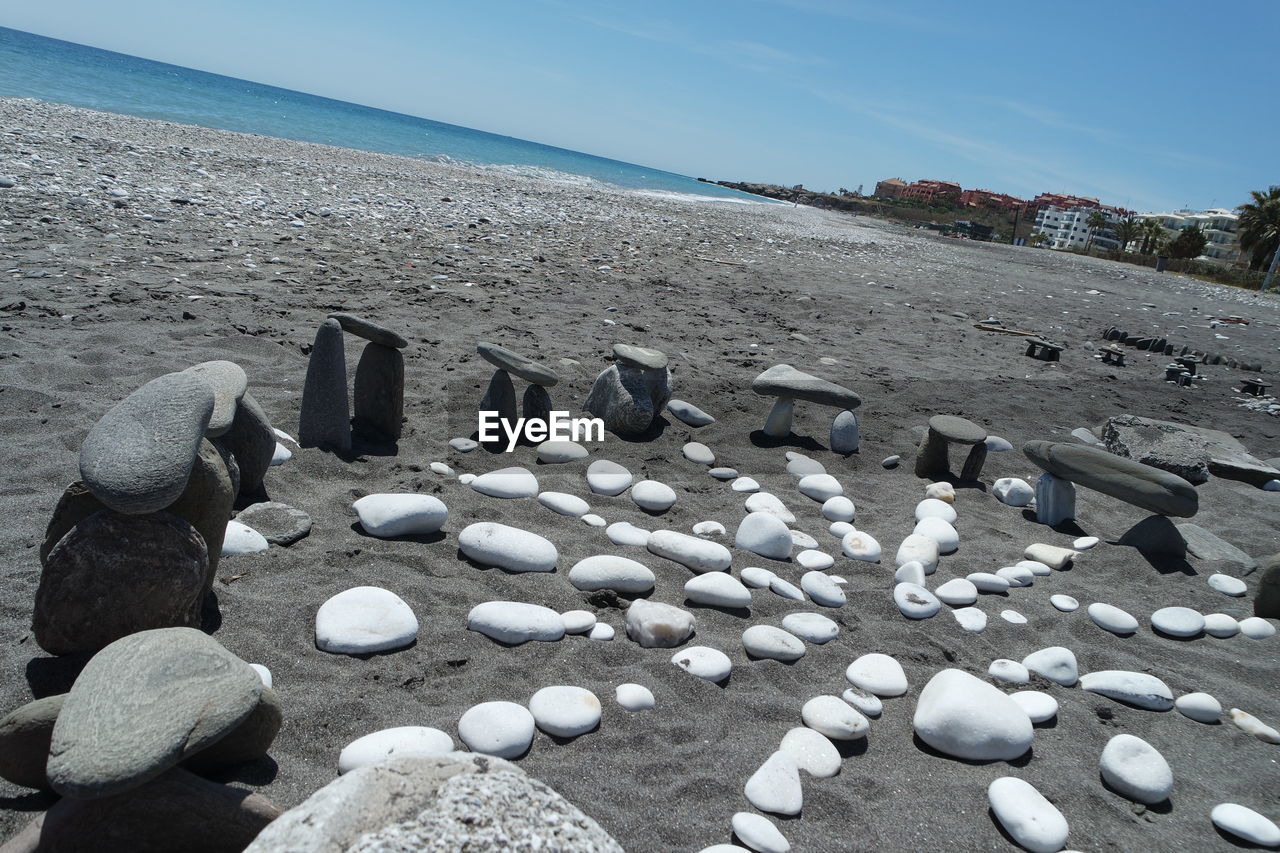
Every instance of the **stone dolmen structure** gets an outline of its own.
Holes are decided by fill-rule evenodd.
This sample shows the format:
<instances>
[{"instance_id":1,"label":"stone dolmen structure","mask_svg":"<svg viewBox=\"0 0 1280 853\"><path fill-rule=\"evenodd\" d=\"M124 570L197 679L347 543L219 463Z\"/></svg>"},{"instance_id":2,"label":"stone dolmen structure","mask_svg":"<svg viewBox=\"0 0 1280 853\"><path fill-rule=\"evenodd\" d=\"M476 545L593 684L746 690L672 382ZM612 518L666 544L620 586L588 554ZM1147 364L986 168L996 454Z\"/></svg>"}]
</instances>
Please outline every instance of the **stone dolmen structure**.
<instances>
[{"instance_id":1,"label":"stone dolmen structure","mask_svg":"<svg viewBox=\"0 0 1280 853\"><path fill-rule=\"evenodd\" d=\"M774 405L766 419L763 432L772 438L783 438L791 433L795 401L800 400L840 409L832 425L832 451L846 453L857 449L857 423L852 411L862 404L859 395L844 387L800 371L788 364L778 364L759 374L752 382L752 389L757 395L777 397Z\"/></svg>"},{"instance_id":2,"label":"stone dolmen structure","mask_svg":"<svg viewBox=\"0 0 1280 853\"><path fill-rule=\"evenodd\" d=\"M497 366L479 406L481 411L497 411L501 419L513 428L518 417L514 387L509 375L513 374L529 383L522 398L521 410L524 418L547 419L552 409L552 401L547 389L558 385L559 377L556 373L543 365L503 347L490 343L482 342L477 345L477 352L487 361Z\"/></svg>"},{"instance_id":3,"label":"stone dolmen structure","mask_svg":"<svg viewBox=\"0 0 1280 853\"><path fill-rule=\"evenodd\" d=\"M613 348L614 364L604 370L596 377L584 406L584 410L602 420L606 429L618 435L632 436L641 435L651 429L671 398L672 384L667 355L658 350L625 344L615 344Z\"/></svg>"},{"instance_id":4,"label":"stone dolmen structure","mask_svg":"<svg viewBox=\"0 0 1280 853\"><path fill-rule=\"evenodd\" d=\"M1039 478L1036 487L1036 520L1052 526L1075 517L1075 484L1082 485L1163 516L1192 517L1198 510L1198 496L1192 484L1176 474L1115 455L1099 448L1044 441L1031 441L1024 445L1023 453L1046 473Z\"/></svg>"},{"instance_id":5,"label":"stone dolmen structure","mask_svg":"<svg viewBox=\"0 0 1280 853\"><path fill-rule=\"evenodd\" d=\"M936 415L929 420L926 434L922 439L915 461L915 472L917 476L926 478L951 475L948 454L949 445L954 444L971 447L958 478L963 481L976 481L979 477L988 452L985 442L987 434L985 429L964 418L950 415Z\"/></svg>"},{"instance_id":6,"label":"stone dolmen structure","mask_svg":"<svg viewBox=\"0 0 1280 853\"><path fill-rule=\"evenodd\" d=\"M1027 342L1027 348L1024 355L1040 360L1052 362L1060 361L1060 355L1064 347L1038 337L1028 337Z\"/></svg>"},{"instance_id":7,"label":"stone dolmen structure","mask_svg":"<svg viewBox=\"0 0 1280 853\"><path fill-rule=\"evenodd\" d=\"M298 438L301 447L319 447L342 451L351 450L353 429L373 441L397 441L402 434L404 385L403 349L408 343L402 336L382 326L349 314L337 312L329 315L319 328L309 358L301 406ZM350 415L343 331L349 332L368 341L357 365L354 387L355 415Z\"/></svg>"},{"instance_id":8,"label":"stone dolmen structure","mask_svg":"<svg viewBox=\"0 0 1280 853\"><path fill-rule=\"evenodd\" d=\"M79 463L81 479L67 486L49 522L40 552L42 572L33 615L33 632L39 646L54 655L96 652L117 639L141 630L199 625L203 601L211 589L231 512L239 492L260 489L274 452L275 434L264 412L247 392L248 379L240 367L229 361L213 361L151 380L106 413L91 429L82 446Z\"/></svg>"}]
</instances>

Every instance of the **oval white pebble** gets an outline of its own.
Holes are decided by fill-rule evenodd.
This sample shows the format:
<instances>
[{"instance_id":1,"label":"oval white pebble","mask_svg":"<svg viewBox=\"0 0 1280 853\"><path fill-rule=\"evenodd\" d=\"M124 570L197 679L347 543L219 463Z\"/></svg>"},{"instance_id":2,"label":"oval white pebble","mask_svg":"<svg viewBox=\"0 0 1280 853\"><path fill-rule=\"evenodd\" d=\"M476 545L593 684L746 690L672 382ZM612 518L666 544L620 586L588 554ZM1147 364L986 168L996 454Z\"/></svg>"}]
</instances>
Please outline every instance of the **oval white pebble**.
<instances>
[{"instance_id":1,"label":"oval white pebble","mask_svg":"<svg viewBox=\"0 0 1280 853\"><path fill-rule=\"evenodd\" d=\"M764 511L758 511L747 514L740 523L735 534L735 547L750 551L758 555L777 560L785 560L789 558L793 547L791 532L785 523L775 515Z\"/></svg>"},{"instance_id":2,"label":"oval white pebble","mask_svg":"<svg viewBox=\"0 0 1280 853\"><path fill-rule=\"evenodd\" d=\"M682 453L686 459L696 464L700 464L710 466L714 465L715 459L715 454L705 444L698 442L688 442L683 446Z\"/></svg>"},{"instance_id":3,"label":"oval white pebble","mask_svg":"<svg viewBox=\"0 0 1280 853\"><path fill-rule=\"evenodd\" d=\"M645 686L634 683L622 683L615 688L615 698L618 704L626 710L634 712L655 708L656 701L652 692Z\"/></svg>"},{"instance_id":4,"label":"oval white pebble","mask_svg":"<svg viewBox=\"0 0 1280 853\"><path fill-rule=\"evenodd\" d=\"M382 587L362 586L346 590L325 601L317 612L315 634L317 647L323 651L348 654L368 654L402 648L414 642L418 631L418 621L410 607L398 596Z\"/></svg>"},{"instance_id":5,"label":"oval white pebble","mask_svg":"<svg viewBox=\"0 0 1280 853\"><path fill-rule=\"evenodd\" d=\"M841 757L839 751L829 739L815 730L802 726L790 729L782 739L779 750L791 756L798 768L817 778L828 778L837 774L841 765Z\"/></svg>"},{"instance_id":6,"label":"oval white pebble","mask_svg":"<svg viewBox=\"0 0 1280 853\"><path fill-rule=\"evenodd\" d=\"M1022 663L1029 671L1040 675L1060 685L1070 687L1078 682L1078 662L1073 652L1065 647L1055 646L1045 648L1029 654L1023 658Z\"/></svg>"},{"instance_id":7,"label":"oval white pebble","mask_svg":"<svg viewBox=\"0 0 1280 853\"><path fill-rule=\"evenodd\" d=\"M674 490L665 484L654 480L644 480L634 485L631 489L630 496L635 504L646 511L654 513L661 513L671 508L677 502L677 496Z\"/></svg>"},{"instance_id":8,"label":"oval white pebble","mask_svg":"<svg viewBox=\"0 0 1280 853\"><path fill-rule=\"evenodd\" d=\"M566 631L565 621L555 610L531 603L510 601L489 601L473 606L467 617L467 630L476 631L500 642L515 645L530 641L553 642L562 639Z\"/></svg>"},{"instance_id":9,"label":"oval white pebble","mask_svg":"<svg viewBox=\"0 0 1280 853\"><path fill-rule=\"evenodd\" d=\"M898 567L909 562L915 561L921 564L926 575L930 575L935 572L938 564L940 551L938 541L928 536L913 533L904 538L895 556L895 562Z\"/></svg>"},{"instance_id":10,"label":"oval white pebble","mask_svg":"<svg viewBox=\"0 0 1280 853\"><path fill-rule=\"evenodd\" d=\"M1193 609L1179 606L1161 608L1151 615L1151 622L1153 629L1168 636L1180 638L1189 638L1199 635L1204 629L1204 616Z\"/></svg>"},{"instance_id":11,"label":"oval white pebble","mask_svg":"<svg viewBox=\"0 0 1280 853\"><path fill-rule=\"evenodd\" d=\"M566 685L558 685L541 688L531 697L528 708L533 717L537 727L551 735L564 738L580 736L594 729L599 725L602 714L601 703L594 693L581 687Z\"/></svg>"},{"instance_id":12,"label":"oval white pebble","mask_svg":"<svg viewBox=\"0 0 1280 853\"><path fill-rule=\"evenodd\" d=\"M997 679L1008 682L1021 684L1026 683L1031 679L1027 667L1015 661L1008 659L996 659L988 666L988 674Z\"/></svg>"},{"instance_id":13,"label":"oval white pebble","mask_svg":"<svg viewBox=\"0 0 1280 853\"><path fill-rule=\"evenodd\" d=\"M704 646L692 646L681 650L672 656L671 662L698 678L717 683L731 675L732 665L730 658L720 650Z\"/></svg>"},{"instance_id":14,"label":"oval white pebble","mask_svg":"<svg viewBox=\"0 0 1280 853\"><path fill-rule=\"evenodd\" d=\"M867 717L879 717L883 710L883 702L879 697L867 691L858 688L850 687L841 693L841 699L856 708Z\"/></svg>"},{"instance_id":15,"label":"oval white pebble","mask_svg":"<svg viewBox=\"0 0 1280 853\"><path fill-rule=\"evenodd\" d=\"M230 520L227 524L220 555L224 557L266 551L271 545L261 533L238 521Z\"/></svg>"},{"instance_id":16,"label":"oval white pebble","mask_svg":"<svg viewBox=\"0 0 1280 853\"><path fill-rule=\"evenodd\" d=\"M581 560L570 569L568 579L575 588L585 591L611 589L617 592L630 595L641 594L653 589L655 585L655 575L647 566L628 558L612 555L596 555Z\"/></svg>"},{"instance_id":17,"label":"oval white pebble","mask_svg":"<svg viewBox=\"0 0 1280 853\"><path fill-rule=\"evenodd\" d=\"M1205 614L1205 632L1216 638L1230 638L1240 633L1240 623L1233 617L1227 614L1219 613Z\"/></svg>"},{"instance_id":18,"label":"oval white pebble","mask_svg":"<svg viewBox=\"0 0 1280 853\"><path fill-rule=\"evenodd\" d=\"M917 735L934 749L951 756L978 761L1012 760L1026 753L1035 738L1031 722L1019 705L994 686L962 670L944 669L933 676L920 693L913 718L913 726Z\"/></svg>"},{"instance_id":19,"label":"oval white pebble","mask_svg":"<svg viewBox=\"0 0 1280 853\"><path fill-rule=\"evenodd\" d=\"M458 722L459 737L471 751L511 759L521 756L529 749L534 735L535 725L534 717L524 706L507 701L492 701L478 704L465 711Z\"/></svg>"},{"instance_id":20,"label":"oval white pebble","mask_svg":"<svg viewBox=\"0 0 1280 853\"><path fill-rule=\"evenodd\" d=\"M1268 847L1280 847L1280 828L1272 821L1256 811L1235 803L1223 803L1214 807L1211 813L1211 821L1223 831L1258 845Z\"/></svg>"},{"instance_id":21,"label":"oval white pebble","mask_svg":"<svg viewBox=\"0 0 1280 853\"><path fill-rule=\"evenodd\" d=\"M1188 718L1204 724L1215 724L1219 722L1223 712L1223 708L1216 698L1205 692L1192 692L1178 697L1175 701L1175 706L1178 711Z\"/></svg>"},{"instance_id":22,"label":"oval white pebble","mask_svg":"<svg viewBox=\"0 0 1280 853\"><path fill-rule=\"evenodd\" d=\"M977 591L984 593L990 593L997 594L1007 592L1010 586L1007 579L996 574L985 572L974 572L966 576L966 580L973 584Z\"/></svg>"},{"instance_id":23,"label":"oval white pebble","mask_svg":"<svg viewBox=\"0 0 1280 853\"><path fill-rule=\"evenodd\" d=\"M1112 737L1103 749L1099 763L1100 774L1105 783L1122 796L1140 803L1151 805L1167 800L1173 789L1174 780L1171 768L1162 755L1146 741L1133 735L1122 733Z\"/></svg>"},{"instance_id":24,"label":"oval white pebble","mask_svg":"<svg viewBox=\"0 0 1280 853\"><path fill-rule=\"evenodd\" d=\"M813 549L808 549L800 552L795 556L795 561L803 568L809 570L823 570L833 567L835 560L832 556L824 552Z\"/></svg>"},{"instance_id":25,"label":"oval white pebble","mask_svg":"<svg viewBox=\"0 0 1280 853\"><path fill-rule=\"evenodd\" d=\"M926 586L926 578L923 565L918 561L908 561L896 569L894 575L894 584L907 583L915 584L922 587Z\"/></svg>"},{"instance_id":26,"label":"oval white pebble","mask_svg":"<svg viewBox=\"0 0 1280 853\"><path fill-rule=\"evenodd\" d=\"M950 503L934 498L926 498L918 503L914 511L914 515L917 522L929 518L939 518L953 525L957 519L957 512Z\"/></svg>"},{"instance_id":27,"label":"oval white pebble","mask_svg":"<svg viewBox=\"0 0 1280 853\"><path fill-rule=\"evenodd\" d=\"M954 578L937 587L934 593L939 600L951 606L965 606L975 604L978 594L976 586L970 581L964 578Z\"/></svg>"},{"instance_id":28,"label":"oval white pebble","mask_svg":"<svg viewBox=\"0 0 1280 853\"><path fill-rule=\"evenodd\" d=\"M776 516L786 524L796 523L796 517L779 498L769 492L759 492L748 497L744 505L747 512L767 512Z\"/></svg>"},{"instance_id":29,"label":"oval white pebble","mask_svg":"<svg viewBox=\"0 0 1280 853\"><path fill-rule=\"evenodd\" d=\"M1098 545L1100 541L1098 537L1094 536L1087 536L1074 539L1072 549L1079 551L1089 550Z\"/></svg>"},{"instance_id":30,"label":"oval white pebble","mask_svg":"<svg viewBox=\"0 0 1280 853\"><path fill-rule=\"evenodd\" d=\"M747 812L737 812L732 819L732 827L736 836L752 850L762 853L789 853L791 845L773 823L762 816Z\"/></svg>"},{"instance_id":31,"label":"oval white pebble","mask_svg":"<svg viewBox=\"0 0 1280 853\"><path fill-rule=\"evenodd\" d=\"M976 607L963 607L952 611L953 616L963 629L970 632L979 633L985 629L987 622L987 615Z\"/></svg>"},{"instance_id":32,"label":"oval white pebble","mask_svg":"<svg viewBox=\"0 0 1280 853\"><path fill-rule=\"evenodd\" d=\"M539 490L537 479L532 472L523 467L513 466L478 475L469 485L472 489L488 496L506 499L530 498L536 496Z\"/></svg>"},{"instance_id":33,"label":"oval white pebble","mask_svg":"<svg viewBox=\"0 0 1280 853\"><path fill-rule=\"evenodd\" d=\"M732 554L726 547L718 543L670 530L658 530L651 534L646 544L647 549L652 553L679 563L696 572L723 571L729 568L732 561Z\"/></svg>"},{"instance_id":34,"label":"oval white pebble","mask_svg":"<svg viewBox=\"0 0 1280 853\"><path fill-rule=\"evenodd\" d=\"M751 607L752 597L750 590L737 579L726 573L720 572L712 572L693 577L684 584L685 596L692 602L709 606L734 609Z\"/></svg>"},{"instance_id":35,"label":"oval white pebble","mask_svg":"<svg viewBox=\"0 0 1280 853\"><path fill-rule=\"evenodd\" d=\"M1035 576L1031 570L1025 567L1015 565L1001 568L996 572L997 576L1001 577L1008 581L1010 588L1021 587L1025 587L1033 585Z\"/></svg>"},{"instance_id":36,"label":"oval white pebble","mask_svg":"<svg viewBox=\"0 0 1280 853\"><path fill-rule=\"evenodd\" d=\"M591 629L587 635L589 639L597 641L611 641L615 635L615 630L612 626L605 623L597 622Z\"/></svg>"},{"instance_id":37,"label":"oval white pebble","mask_svg":"<svg viewBox=\"0 0 1280 853\"><path fill-rule=\"evenodd\" d=\"M1091 692L1147 710L1164 711L1171 709L1174 705L1172 694L1167 685L1160 679L1150 674L1118 670L1108 670L1090 672L1080 677L1079 684L1082 689Z\"/></svg>"},{"instance_id":38,"label":"oval white pebble","mask_svg":"<svg viewBox=\"0 0 1280 853\"><path fill-rule=\"evenodd\" d=\"M359 499L351 505L357 514L362 528L370 535L384 538L415 534L422 535L434 533L441 529L448 517L448 511L444 503L434 496L418 494L372 494Z\"/></svg>"},{"instance_id":39,"label":"oval white pebble","mask_svg":"<svg viewBox=\"0 0 1280 853\"><path fill-rule=\"evenodd\" d=\"M1266 743L1280 744L1280 732L1264 723L1255 716L1237 708L1231 708L1228 715L1239 729Z\"/></svg>"},{"instance_id":40,"label":"oval white pebble","mask_svg":"<svg viewBox=\"0 0 1280 853\"><path fill-rule=\"evenodd\" d=\"M450 735L435 728L419 726L406 726L385 729L368 734L353 741L343 748L338 759L338 774L345 774L361 767L379 764L393 759L408 758L427 758L445 754L454 750L454 742Z\"/></svg>"},{"instance_id":41,"label":"oval white pebble","mask_svg":"<svg viewBox=\"0 0 1280 853\"><path fill-rule=\"evenodd\" d=\"M771 591L785 599L797 601L805 601L805 594L799 588L787 581L775 575L769 582L769 587Z\"/></svg>"},{"instance_id":42,"label":"oval white pebble","mask_svg":"<svg viewBox=\"0 0 1280 853\"><path fill-rule=\"evenodd\" d=\"M959 547L960 541L957 531L949 522L937 517L928 517L917 522L912 534L925 536L934 540L937 543L939 554L949 554L955 552Z\"/></svg>"},{"instance_id":43,"label":"oval white pebble","mask_svg":"<svg viewBox=\"0 0 1280 853\"><path fill-rule=\"evenodd\" d=\"M1065 846L1069 832L1068 823L1059 810L1028 782L1014 777L1000 777L988 786L988 798L991 808L1000 824L1017 843L1032 853L1055 853Z\"/></svg>"},{"instance_id":44,"label":"oval white pebble","mask_svg":"<svg viewBox=\"0 0 1280 853\"><path fill-rule=\"evenodd\" d=\"M800 814L803 802L798 765L789 752L778 750L773 753L748 780L744 788L744 793L748 801L759 810L784 815Z\"/></svg>"},{"instance_id":45,"label":"oval white pebble","mask_svg":"<svg viewBox=\"0 0 1280 853\"><path fill-rule=\"evenodd\" d=\"M749 655L755 658L777 660L783 662L792 662L804 656L805 648L801 640L783 629L767 625L755 625L746 629L742 635L742 643Z\"/></svg>"},{"instance_id":46,"label":"oval white pebble","mask_svg":"<svg viewBox=\"0 0 1280 853\"><path fill-rule=\"evenodd\" d=\"M1241 597L1247 594L1247 586L1245 582L1237 578L1221 573L1215 573L1208 578L1208 585L1213 589L1225 595L1236 597Z\"/></svg>"},{"instance_id":47,"label":"oval white pebble","mask_svg":"<svg viewBox=\"0 0 1280 853\"><path fill-rule=\"evenodd\" d=\"M555 545L540 535L517 528L494 522L479 522L466 526L458 536L458 547L466 557L482 566L499 568L512 572L553 572L559 556Z\"/></svg>"},{"instance_id":48,"label":"oval white pebble","mask_svg":"<svg viewBox=\"0 0 1280 853\"><path fill-rule=\"evenodd\" d=\"M1035 497L1035 492L1032 486L1020 478L1002 478L995 481L992 488L992 494L997 500L1006 505L1016 507L1027 507Z\"/></svg>"},{"instance_id":49,"label":"oval white pebble","mask_svg":"<svg viewBox=\"0 0 1280 853\"><path fill-rule=\"evenodd\" d=\"M808 571L801 577L801 588L817 605L833 608L842 607L846 602L846 596L842 588L824 573L819 571Z\"/></svg>"},{"instance_id":50,"label":"oval white pebble","mask_svg":"<svg viewBox=\"0 0 1280 853\"><path fill-rule=\"evenodd\" d=\"M835 638L839 632L839 627L837 623L827 617L817 613L798 612L786 615L782 620L782 627L786 630L807 641L816 644L824 644Z\"/></svg>"},{"instance_id":51,"label":"oval white pebble","mask_svg":"<svg viewBox=\"0 0 1280 853\"><path fill-rule=\"evenodd\" d=\"M632 545L643 547L647 544L650 535L649 531L636 527L630 523L623 521L608 525L605 532L612 543L622 545Z\"/></svg>"},{"instance_id":52,"label":"oval white pebble","mask_svg":"<svg viewBox=\"0 0 1280 853\"><path fill-rule=\"evenodd\" d=\"M695 535L706 538L712 537L723 536L727 532L723 524L715 521L703 521L693 525L692 531Z\"/></svg>"},{"instance_id":53,"label":"oval white pebble","mask_svg":"<svg viewBox=\"0 0 1280 853\"><path fill-rule=\"evenodd\" d=\"M880 562L882 551L881 547L877 540L869 534L862 531L854 530L848 533L842 538L841 545L843 555L850 558L867 562L876 563Z\"/></svg>"},{"instance_id":54,"label":"oval white pebble","mask_svg":"<svg viewBox=\"0 0 1280 853\"><path fill-rule=\"evenodd\" d=\"M1010 697L1027 715L1033 724L1046 722L1056 716L1058 711L1058 703L1056 699L1047 693L1031 690L1013 692Z\"/></svg>"},{"instance_id":55,"label":"oval white pebble","mask_svg":"<svg viewBox=\"0 0 1280 853\"><path fill-rule=\"evenodd\" d=\"M824 473L808 475L800 479L797 486L798 490L803 494L820 503L824 503L831 498L845 494L842 486L833 476Z\"/></svg>"},{"instance_id":56,"label":"oval white pebble","mask_svg":"<svg viewBox=\"0 0 1280 853\"><path fill-rule=\"evenodd\" d=\"M595 625L597 621L596 615L586 610L576 609L562 613L561 617L565 626L565 632L569 634L579 634L589 632Z\"/></svg>"},{"instance_id":57,"label":"oval white pebble","mask_svg":"<svg viewBox=\"0 0 1280 853\"><path fill-rule=\"evenodd\" d=\"M753 588L766 588L770 586L771 581L777 577L775 573L769 570L758 567L746 567L741 570L740 575L742 582L747 586Z\"/></svg>"},{"instance_id":58,"label":"oval white pebble","mask_svg":"<svg viewBox=\"0 0 1280 853\"><path fill-rule=\"evenodd\" d=\"M1025 624L1027 621L1026 617L1014 610L1010 609L1001 610L1000 616L1008 622L1014 624Z\"/></svg>"},{"instance_id":59,"label":"oval white pebble","mask_svg":"<svg viewBox=\"0 0 1280 853\"><path fill-rule=\"evenodd\" d=\"M801 715L805 725L835 740L853 740L865 737L869 729L869 723L866 717L848 703L836 696L824 695L815 697L807 701L802 708Z\"/></svg>"},{"instance_id":60,"label":"oval white pebble","mask_svg":"<svg viewBox=\"0 0 1280 853\"><path fill-rule=\"evenodd\" d=\"M837 539L841 539L849 533L854 532L855 528L852 524L845 522L834 522L828 527L828 532Z\"/></svg>"},{"instance_id":61,"label":"oval white pebble","mask_svg":"<svg viewBox=\"0 0 1280 853\"><path fill-rule=\"evenodd\" d=\"M745 476L739 476L731 484L732 491L742 493L751 493L758 492L760 488L759 484L755 479Z\"/></svg>"},{"instance_id":62,"label":"oval white pebble","mask_svg":"<svg viewBox=\"0 0 1280 853\"><path fill-rule=\"evenodd\" d=\"M1062 594L1050 595L1050 603L1058 610L1064 612L1072 612L1079 608L1079 604L1078 600L1070 596Z\"/></svg>"},{"instance_id":63,"label":"oval white pebble","mask_svg":"<svg viewBox=\"0 0 1280 853\"><path fill-rule=\"evenodd\" d=\"M592 527L604 527L608 524L607 520L597 514L591 513L587 513L580 517L583 522Z\"/></svg>"},{"instance_id":64,"label":"oval white pebble","mask_svg":"<svg viewBox=\"0 0 1280 853\"><path fill-rule=\"evenodd\" d=\"M905 673L900 665L893 657L880 653L869 653L863 655L850 664L845 673L847 680L855 686L881 697L894 697L903 695L906 691L908 684Z\"/></svg>"},{"instance_id":65,"label":"oval white pebble","mask_svg":"<svg viewBox=\"0 0 1280 853\"><path fill-rule=\"evenodd\" d=\"M855 517L855 505L847 496L838 495L830 498L823 503L821 510L823 517L832 522L852 522Z\"/></svg>"},{"instance_id":66,"label":"oval white pebble","mask_svg":"<svg viewBox=\"0 0 1280 853\"><path fill-rule=\"evenodd\" d=\"M1096 602L1088 606L1087 612L1091 620L1099 627L1118 635L1125 635L1134 633L1138 627L1138 620L1122 609L1105 603Z\"/></svg>"},{"instance_id":67,"label":"oval white pebble","mask_svg":"<svg viewBox=\"0 0 1280 853\"><path fill-rule=\"evenodd\" d=\"M618 495L630 487L633 481L633 476L626 468L611 461L601 459L593 462L588 466L586 477L590 490L595 493L610 496Z\"/></svg>"},{"instance_id":68,"label":"oval white pebble","mask_svg":"<svg viewBox=\"0 0 1280 853\"><path fill-rule=\"evenodd\" d=\"M1276 627L1262 617L1254 616L1239 620L1239 632L1252 639L1266 639L1276 634Z\"/></svg>"},{"instance_id":69,"label":"oval white pebble","mask_svg":"<svg viewBox=\"0 0 1280 853\"><path fill-rule=\"evenodd\" d=\"M902 614L909 619L926 619L936 615L941 605L937 597L923 586L913 583L897 583L893 590L893 596L895 603Z\"/></svg>"},{"instance_id":70,"label":"oval white pebble","mask_svg":"<svg viewBox=\"0 0 1280 853\"><path fill-rule=\"evenodd\" d=\"M536 496L539 503L558 514L570 517L582 517L590 511L590 506L583 498L570 494L561 492L543 491Z\"/></svg>"}]
</instances>

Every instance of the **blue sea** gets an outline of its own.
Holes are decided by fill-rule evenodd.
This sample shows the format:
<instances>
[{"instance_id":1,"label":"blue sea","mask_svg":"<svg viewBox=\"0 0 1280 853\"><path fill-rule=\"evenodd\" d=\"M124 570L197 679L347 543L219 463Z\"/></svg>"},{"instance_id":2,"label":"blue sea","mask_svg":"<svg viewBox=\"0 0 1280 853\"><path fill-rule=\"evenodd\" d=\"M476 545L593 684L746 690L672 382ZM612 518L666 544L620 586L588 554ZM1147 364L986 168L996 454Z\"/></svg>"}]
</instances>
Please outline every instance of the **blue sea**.
<instances>
[{"instance_id":1,"label":"blue sea","mask_svg":"<svg viewBox=\"0 0 1280 853\"><path fill-rule=\"evenodd\" d=\"M691 177L552 146L126 55L0 27L0 96L18 96L153 119L434 160L449 159L509 168L515 172L572 176L638 190L700 197L717 201L766 202L770 200L698 181Z\"/></svg>"}]
</instances>

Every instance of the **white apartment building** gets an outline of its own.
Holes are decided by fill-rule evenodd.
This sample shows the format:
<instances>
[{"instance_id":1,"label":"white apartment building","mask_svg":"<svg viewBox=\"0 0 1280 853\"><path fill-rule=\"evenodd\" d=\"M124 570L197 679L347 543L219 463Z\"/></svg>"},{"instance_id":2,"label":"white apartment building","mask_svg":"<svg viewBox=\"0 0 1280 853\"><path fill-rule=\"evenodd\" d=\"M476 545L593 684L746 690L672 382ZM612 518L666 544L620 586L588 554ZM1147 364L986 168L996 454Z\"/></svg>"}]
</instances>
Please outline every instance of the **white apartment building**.
<instances>
[{"instance_id":1,"label":"white apartment building","mask_svg":"<svg viewBox=\"0 0 1280 853\"><path fill-rule=\"evenodd\" d=\"M1062 250L1071 249L1084 250L1090 241L1089 217L1097 208L1078 207L1067 209L1050 206L1037 211L1035 222L1035 230L1046 236L1050 248ZM1118 242L1112 232L1106 228L1100 228L1093 234L1092 245L1105 249L1113 250L1118 248ZM1116 217L1104 209L1103 214L1109 223L1116 222Z\"/></svg>"},{"instance_id":2,"label":"white apartment building","mask_svg":"<svg viewBox=\"0 0 1280 853\"><path fill-rule=\"evenodd\" d=\"M1180 231L1197 224L1208 239L1204 252L1199 259L1228 264L1233 263L1240 259L1240 250L1237 230L1238 214L1224 209L1211 209L1204 211L1181 210L1169 213L1152 213L1138 214L1140 220L1157 219L1164 229L1166 238L1173 240Z\"/></svg>"}]
</instances>

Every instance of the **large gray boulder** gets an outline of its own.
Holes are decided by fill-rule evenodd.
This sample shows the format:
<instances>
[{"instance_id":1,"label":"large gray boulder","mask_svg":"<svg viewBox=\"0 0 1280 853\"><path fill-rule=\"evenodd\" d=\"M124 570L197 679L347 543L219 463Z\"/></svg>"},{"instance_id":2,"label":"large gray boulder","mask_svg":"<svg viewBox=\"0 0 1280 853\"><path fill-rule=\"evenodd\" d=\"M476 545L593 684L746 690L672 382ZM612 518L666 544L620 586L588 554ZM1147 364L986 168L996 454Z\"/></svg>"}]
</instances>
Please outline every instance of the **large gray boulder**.
<instances>
[{"instance_id":1,"label":"large gray boulder","mask_svg":"<svg viewBox=\"0 0 1280 853\"><path fill-rule=\"evenodd\" d=\"M220 443L235 458L240 474L239 490L247 494L257 493L261 488L275 452L276 438L269 418L261 406L251 394L245 393L239 402L234 419L229 429L220 439Z\"/></svg>"},{"instance_id":2,"label":"large gray boulder","mask_svg":"<svg viewBox=\"0 0 1280 853\"><path fill-rule=\"evenodd\" d=\"M1114 455L1102 449L1044 441L1029 441L1022 448L1028 459L1053 476L1090 488L1152 512L1168 516L1193 517L1198 509L1198 496L1193 485L1175 474Z\"/></svg>"},{"instance_id":3,"label":"large gray boulder","mask_svg":"<svg viewBox=\"0 0 1280 853\"><path fill-rule=\"evenodd\" d=\"M297 807L286 812L247 847L244 853L368 853L412 850L427 853L544 850L621 853L622 849L598 824L545 785L527 777L518 767L502 759L471 753L455 752L431 758L401 759L357 769L326 785Z\"/></svg>"},{"instance_id":4,"label":"large gray boulder","mask_svg":"<svg viewBox=\"0 0 1280 853\"><path fill-rule=\"evenodd\" d=\"M107 506L121 513L142 514L159 510L174 502L185 489L194 461L214 410L215 393L209 382L194 372L171 373L150 381L112 408L92 427L80 450L81 479L90 491Z\"/></svg>"},{"instance_id":5,"label":"large gray boulder","mask_svg":"<svg viewBox=\"0 0 1280 853\"><path fill-rule=\"evenodd\" d=\"M1204 482L1208 475L1245 482L1260 487L1271 479L1280 478L1280 469L1250 454L1247 448L1229 433L1208 428L1128 415L1112 417L1099 431L1105 445L1111 452L1174 472L1196 484ZM1189 477L1178 469L1189 465Z\"/></svg>"},{"instance_id":6,"label":"large gray boulder","mask_svg":"<svg viewBox=\"0 0 1280 853\"><path fill-rule=\"evenodd\" d=\"M606 429L618 435L641 435L649 430L670 399L672 392L670 370L665 366L660 369L641 367L619 361L600 373L594 382L583 409L602 420Z\"/></svg>"}]
</instances>

